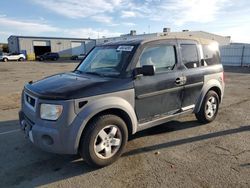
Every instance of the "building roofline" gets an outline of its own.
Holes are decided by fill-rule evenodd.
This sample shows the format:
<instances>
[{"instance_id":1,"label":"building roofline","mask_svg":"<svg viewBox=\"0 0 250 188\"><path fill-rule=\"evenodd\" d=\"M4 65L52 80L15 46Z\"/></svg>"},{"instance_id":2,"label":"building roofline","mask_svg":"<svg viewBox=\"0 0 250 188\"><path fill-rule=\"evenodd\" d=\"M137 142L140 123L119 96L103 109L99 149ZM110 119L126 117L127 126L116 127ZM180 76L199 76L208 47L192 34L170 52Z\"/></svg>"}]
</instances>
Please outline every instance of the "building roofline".
<instances>
[{"instance_id":1,"label":"building roofline","mask_svg":"<svg viewBox=\"0 0 250 188\"><path fill-rule=\"evenodd\" d=\"M168 35L164 36L159 36L147 39L146 39L141 42L142 44L145 43L153 41L162 40L191 40L199 42L201 44L209 44L213 42L216 42L216 40L213 40L200 37L188 36L184 37L186 36L179 36Z\"/></svg>"},{"instance_id":2,"label":"building roofline","mask_svg":"<svg viewBox=\"0 0 250 188\"><path fill-rule=\"evenodd\" d=\"M189 40L196 41L201 44L205 45L206 44L214 43L215 41L217 44L216 40L213 40L200 37L186 36L177 36L169 35L171 36L165 35L167 36L158 36L150 38L140 39L122 40L123 39L116 41L112 41L105 43L99 45L99 46L112 45L117 45L122 44L127 45L131 44L132 45L141 45L150 42L164 40Z\"/></svg>"},{"instance_id":3,"label":"building roofline","mask_svg":"<svg viewBox=\"0 0 250 188\"><path fill-rule=\"evenodd\" d=\"M57 39L72 40L90 40L94 41L97 39L83 38L74 38L64 37L66 38L62 37L46 37L32 36L22 36L16 35L12 35L8 37L8 39L12 37L15 37L19 39L20 38L27 38L42 39Z\"/></svg>"},{"instance_id":4,"label":"building roofline","mask_svg":"<svg viewBox=\"0 0 250 188\"><path fill-rule=\"evenodd\" d=\"M204 31L192 31L195 32L200 32L212 35L220 37L229 38L231 39L231 36L226 36L212 33Z\"/></svg>"},{"instance_id":5,"label":"building roofline","mask_svg":"<svg viewBox=\"0 0 250 188\"><path fill-rule=\"evenodd\" d=\"M186 32L180 31L176 31L167 33L161 32L152 33L146 34L138 34L133 36L137 36L141 37L139 36L154 35L160 35L165 34L169 35L168 34L173 36L173 35L181 33L190 33L188 34L197 33L204 33L219 37L227 38L231 39L231 36L224 36L212 33L209 32L196 30L197 31L184 31ZM128 35L126 36L120 36L114 37L100 38L104 40L106 39L119 38L124 37L128 37L132 35Z\"/></svg>"}]
</instances>

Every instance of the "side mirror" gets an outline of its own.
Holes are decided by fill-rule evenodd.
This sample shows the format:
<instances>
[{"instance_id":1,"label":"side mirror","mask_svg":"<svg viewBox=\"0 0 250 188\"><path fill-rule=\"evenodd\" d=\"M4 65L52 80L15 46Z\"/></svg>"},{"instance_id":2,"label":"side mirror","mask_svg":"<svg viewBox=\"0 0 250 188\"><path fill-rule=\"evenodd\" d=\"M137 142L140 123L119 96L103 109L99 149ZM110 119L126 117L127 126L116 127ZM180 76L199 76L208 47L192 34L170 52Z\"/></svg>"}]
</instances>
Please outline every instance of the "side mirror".
<instances>
[{"instance_id":1,"label":"side mirror","mask_svg":"<svg viewBox=\"0 0 250 188\"><path fill-rule=\"evenodd\" d=\"M136 76L140 74L144 75L145 76L151 76L155 75L155 66L153 65L142 65L144 66L135 69L134 74Z\"/></svg>"}]
</instances>

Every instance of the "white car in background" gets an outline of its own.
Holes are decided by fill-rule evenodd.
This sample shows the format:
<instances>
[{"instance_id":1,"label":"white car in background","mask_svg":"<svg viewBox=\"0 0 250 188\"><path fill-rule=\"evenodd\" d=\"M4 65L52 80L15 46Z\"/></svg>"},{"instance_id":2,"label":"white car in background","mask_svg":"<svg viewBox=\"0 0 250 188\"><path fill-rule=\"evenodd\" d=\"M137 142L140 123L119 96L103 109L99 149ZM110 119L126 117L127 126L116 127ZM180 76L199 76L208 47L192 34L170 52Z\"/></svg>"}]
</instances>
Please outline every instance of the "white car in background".
<instances>
[{"instance_id":1,"label":"white car in background","mask_svg":"<svg viewBox=\"0 0 250 188\"><path fill-rule=\"evenodd\" d=\"M81 60L85 58L86 54L81 54L79 55L73 55L71 58L71 60Z\"/></svg>"},{"instance_id":2,"label":"white car in background","mask_svg":"<svg viewBox=\"0 0 250 188\"><path fill-rule=\"evenodd\" d=\"M10 61L24 61L26 58L24 54L20 53L12 53L8 54L4 54L0 55L0 60L5 62Z\"/></svg>"}]
</instances>

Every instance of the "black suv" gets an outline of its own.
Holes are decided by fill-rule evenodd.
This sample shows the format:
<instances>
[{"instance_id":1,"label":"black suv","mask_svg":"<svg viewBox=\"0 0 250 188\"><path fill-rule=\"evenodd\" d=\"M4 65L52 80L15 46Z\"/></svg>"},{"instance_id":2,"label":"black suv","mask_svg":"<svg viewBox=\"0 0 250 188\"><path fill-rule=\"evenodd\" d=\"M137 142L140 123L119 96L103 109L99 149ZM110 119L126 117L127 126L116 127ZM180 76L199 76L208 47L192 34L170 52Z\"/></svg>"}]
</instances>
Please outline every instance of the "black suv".
<instances>
[{"instance_id":1,"label":"black suv","mask_svg":"<svg viewBox=\"0 0 250 188\"><path fill-rule=\"evenodd\" d=\"M44 54L36 57L36 59L40 61L49 60L54 60L55 61L59 59L59 54L57 53L48 52Z\"/></svg>"},{"instance_id":2,"label":"black suv","mask_svg":"<svg viewBox=\"0 0 250 188\"><path fill-rule=\"evenodd\" d=\"M194 113L199 122L208 123L214 120L216 116L223 97L224 89L223 67L220 63L220 59L217 42L196 38L172 38L162 37L157 39L144 40L122 41L96 46L77 67L73 72L62 73L34 82L26 83L22 96L22 107L19 115L21 127L34 145L51 152L67 154L79 154L90 164L96 166L105 166L117 160L124 150L129 136L137 132L166 122L183 114Z\"/></svg>"}]
</instances>

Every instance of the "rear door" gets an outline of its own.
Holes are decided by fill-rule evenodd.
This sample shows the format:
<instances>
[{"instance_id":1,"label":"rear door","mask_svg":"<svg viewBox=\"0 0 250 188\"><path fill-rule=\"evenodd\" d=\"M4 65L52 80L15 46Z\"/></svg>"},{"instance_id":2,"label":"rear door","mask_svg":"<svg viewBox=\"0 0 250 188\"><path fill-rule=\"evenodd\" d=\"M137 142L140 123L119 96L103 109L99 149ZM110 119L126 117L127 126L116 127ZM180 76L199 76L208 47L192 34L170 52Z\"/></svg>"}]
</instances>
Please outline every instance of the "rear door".
<instances>
[{"instance_id":1,"label":"rear door","mask_svg":"<svg viewBox=\"0 0 250 188\"><path fill-rule=\"evenodd\" d=\"M135 107L136 113L140 122L145 122L158 117L165 115L169 115L174 113L180 110L181 106L181 93L184 87L177 81L182 75L182 71L177 68L178 59L177 58L177 52L176 47L177 45L175 41L160 42L162 43L153 42L144 46L138 61L137 63L137 67L141 67L144 65L154 65L156 69L155 75L151 76L145 76L141 75L137 77L134 81L135 93L136 98L135 101Z\"/></svg>"},{"instance_id":2,"label":"rear door","mask_svg":"<svg viewBox=\"0 0 250 188\"><path fill-rule=\"evenodd\" d=\"M201 56L199 47L197 42L195 41L183 40L179 42L180 49L182 60L182 62L185 67L183 71L183 76L185 77L186 81L184 88L182 104L182 108L185 109L193 108L197 101L199 96L200 96L204 81L204 77L202 69L200 66Z\"/></svg>"}]
</instances>

